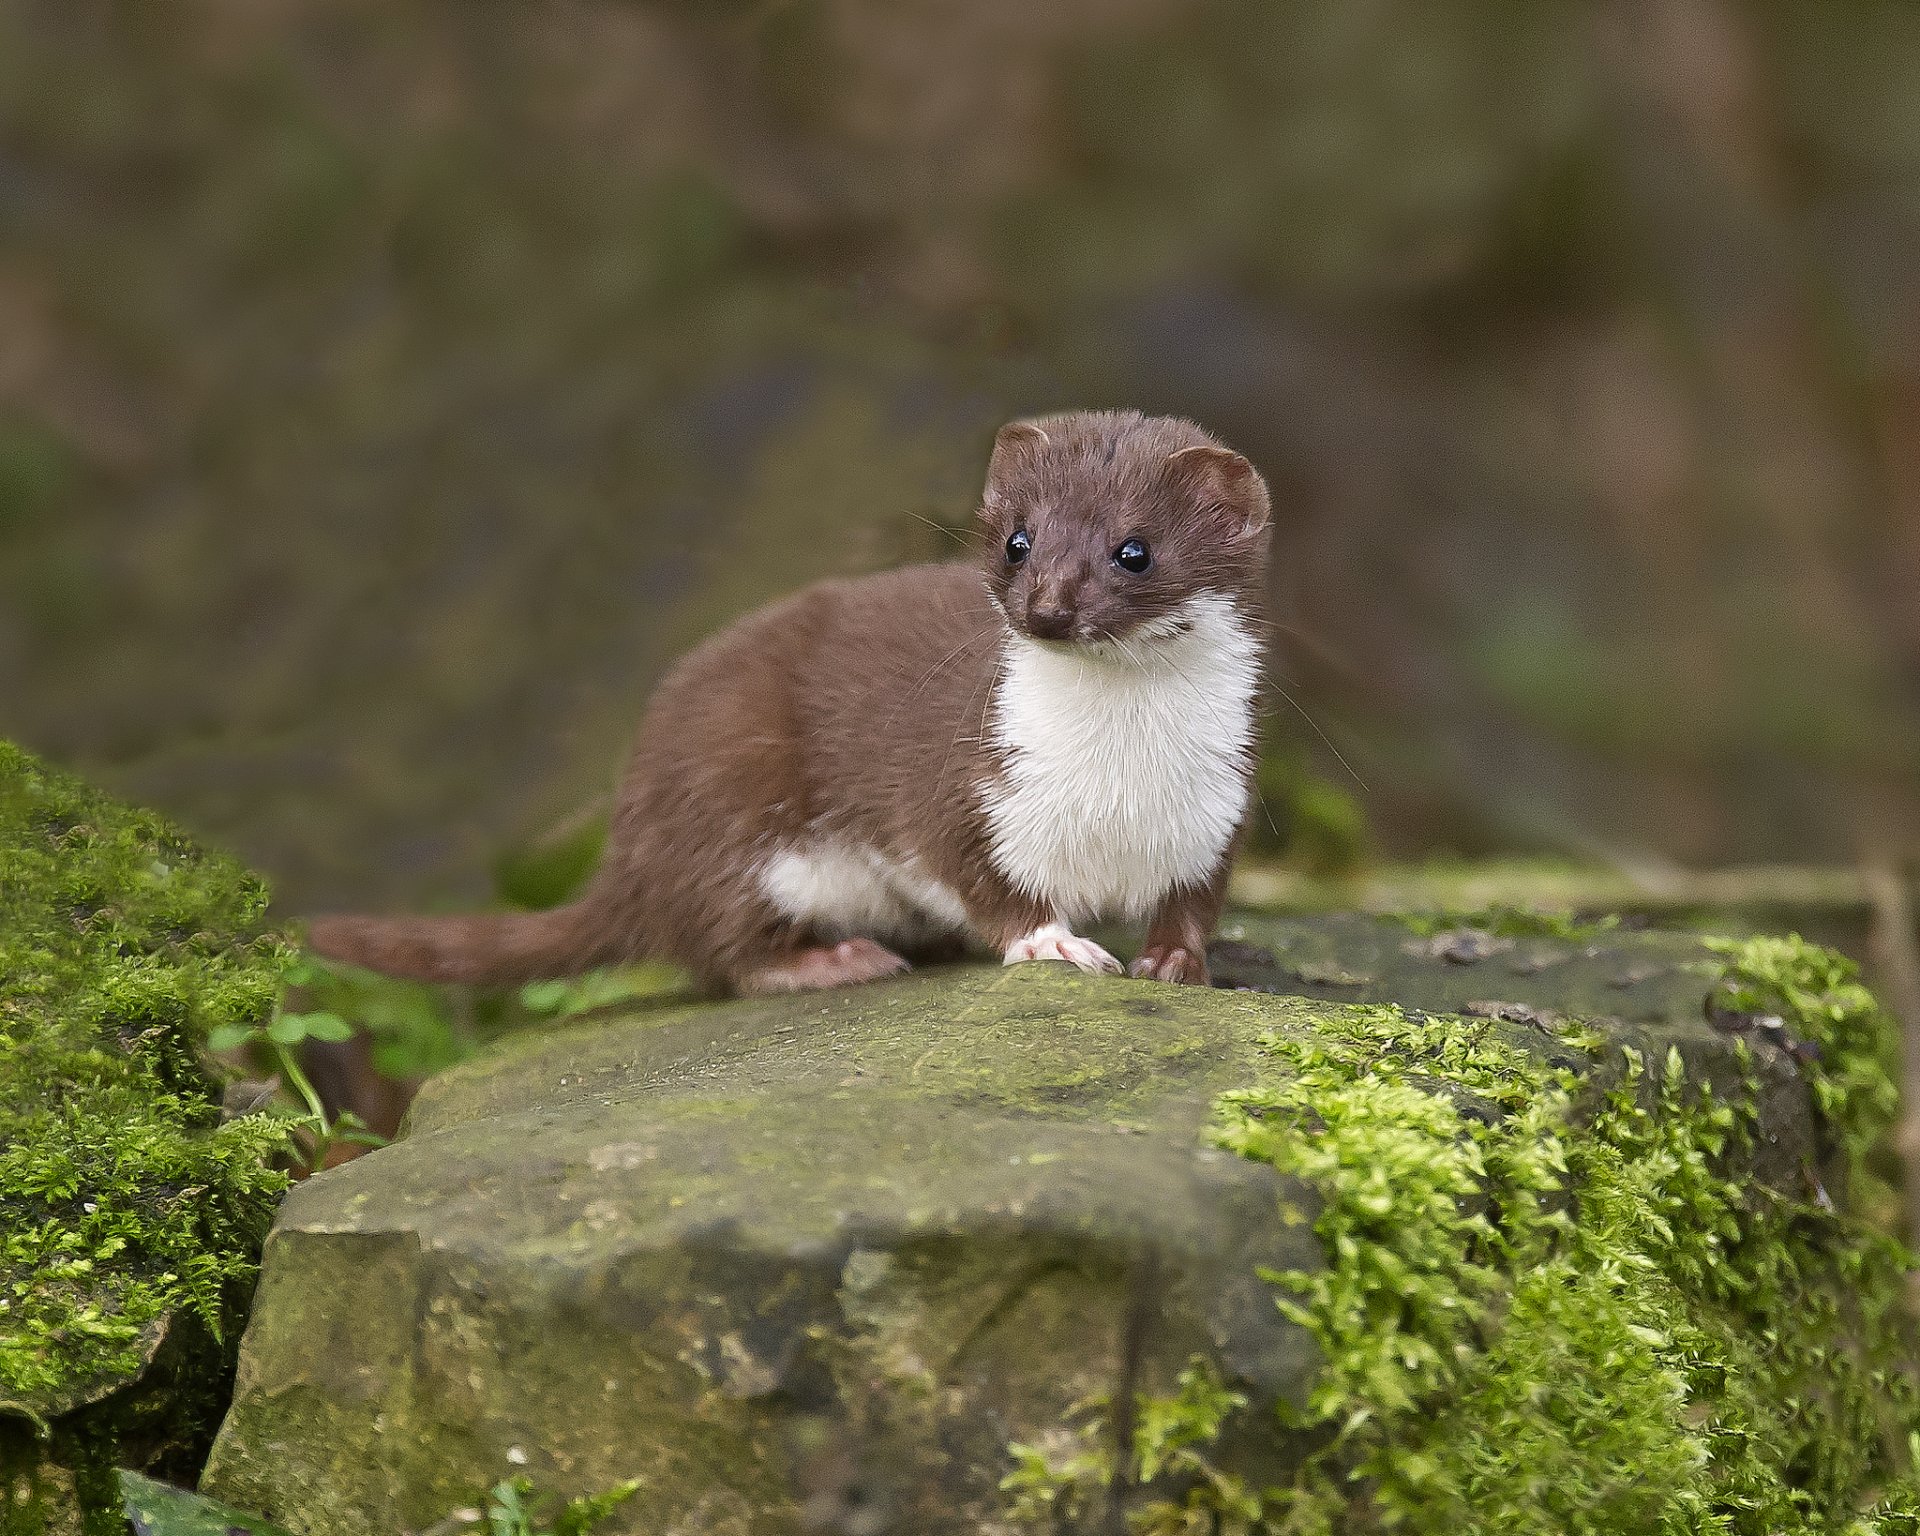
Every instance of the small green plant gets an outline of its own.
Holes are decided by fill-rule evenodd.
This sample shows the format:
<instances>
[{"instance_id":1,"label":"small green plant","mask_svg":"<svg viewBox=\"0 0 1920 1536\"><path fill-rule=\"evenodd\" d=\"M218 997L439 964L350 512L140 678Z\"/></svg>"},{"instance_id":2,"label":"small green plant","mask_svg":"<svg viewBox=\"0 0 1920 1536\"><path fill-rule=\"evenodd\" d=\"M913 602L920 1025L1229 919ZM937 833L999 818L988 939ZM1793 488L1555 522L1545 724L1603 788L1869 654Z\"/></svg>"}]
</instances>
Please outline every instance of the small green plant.
<instances>
[{"instance_id":1,"label":"small green plant","mask_svg":"<svg viewBox=\"0 0 1920 1536\"><path fill-rule=\"evenodd\" d=\"M593 971L579 976L534 981L518 988L432 984L387 976L308 953L287 980L299 990L302 1008L283 1012L283 1020L319 1021L302 1038L335 1039L343 1023L369 1038L372 1070L389 1081L404 1083L434 1075L468 1058L490 1041L523 1028L682 989L689 983L685 973L667 964L645 963ZM556 905L575 893L597 862L605 832L604 809L597 805L584 808L534 844L502 855L495 867L495 896L502 905L534 911Z\"/></svg>"},{"instance_id":2,"label":"small green plant","mask_svg":"<svg viewBox=\"0 0 1920 1536\"><path fill-rule=\"evenodd\" d=\"M538 1491L530 1478L517 1477L497 1482L485 1495L484 1507L459 1510L427 1528L421 1536L450 1536L462 1532L484 1532L486 1536L586 1536L640 1489L638 1478L599 1494L569 1500L548 1518L555 1499ZM126 1515L137 1530L156 1536L286 1536L282 1528L233 1506L123 1470L117 1475Z\"/></svg>"},{"instance_id":3,"label":"small green plant","mask_svg":"<svg viewBox=\"0 0 1920 1536\"><path fill-rule=\"evenodd\" d=\"M128 1470L120 1470L117 1478L126 1522L141 1536L288 1536L282 1528L254 1514Z\"/></svg>"},{"instance_id":4,"label":"small green plant","mask_svg":"<svg viewBox=\"0 0 1920 1536\"><path fill-rule=\"evenodd\" d=\"M999 1488L1009 1496L1008 1514L1015 1523L1031 1527L1066 1528L1082 1520L1114 1481L1115 1467L1103 1414L1077 1426L1068 1423L1050 1431L1044 1443L1013 1442L1007 1449L1015 1465L1001 1480ZM1076 1406L1079 1413L1104 1408L1105 1398Z\"/></svg>"},{"instance_id":5,"label":"small green plant","mask_svg":"<svg viewBox=\"0 0 1920 1536\"><path fill-rule=\"evenodd\" d=\"M1144 1505L1129 1520L1132 1536L1248 1536L1262 1530L1263 1499L1239 1478L1216 1467L1204 1454L1231 1415L1247 1406L1246 1396L1225 1386L1211 1363L1197 1356L1180 1372L1175 1393L1162 1397L1143 1394L1137 1396L1128 1483L1171 1492ZM1108 1397L1100 1393L1075 1405L1066 1423L1050 1431L1043 1443L1014 1443L1008 1447L1014 1466L998 1485L1009 1496L1008 1515L1018 1525L1061 1528L1085 1521L1118 1480Z\"/></svg>"},{"instance_id":6,"label":"small green plant","mask_svg":"<svg viewBox=\"0 0 1920 1536\"><path fill-rule=\"evenodd\" d=\"M600 1494L574 1498L553 1511L554 1497L539 1492L531 1479L523 1476L500 1480L488 1492L484 1509L468 1512L456 1517L469 1530L483 1530L487 1536L585 1536L637 1493L642 1483L634 1478Z\"/></svg>"},{"instance_id":7,"label":"small green plant","mask_svg":"<svg viewBox=\"0 0 1920 1536\"><path fill-rule=\"evenodd\" d=\"M1225 1386L1209 1362L1197 1358L1179 1375L1176 1393L1167 1398L1142 1397L1134 1439L1140 1480L1151 1481L1164 1469L1181 1465L1192 1447L1213 1443L1230 1414L1247 1405L1246 1396Z\"/></svg>"},{"instance_id":8,"label":"small green plant","mask_svg":"<svg viewBox=\"0 0 1920 1536\"><path fill-rule=\"evenodd\" d=\"M369 1037L373 1070L385 1079L401 1082L427 1077L465 1060L490 1040L533 1025L561 1021L592 1010L673 992L687 985L685 973L664 964L645 964L593 971L577 977L535 981L516 989L443 986L390 977L309 955L287 977L297 989L302 1007L284 1011L283 1019L318 1021L302 1038L336 1039L344 1025Z\"/></svg>"},{"instance_id":9,"label":"small green plant","mask_svg":"<svg viewBox=\"0 0 1920 1536\"><path fill-rule=\"evenodd\" d=\"M228 1021L213 1028L208 1037L208 1047L217 1052L250 1049L261 1053L273 1064L278 1080L298 1101L281 1111L294 1133L298 1159L309 1169L323 1166L330 1150L339 1143L382 1146L385 1140L372 1132L361 1118L349 1110L331 1117L299 1062L297 1049L307 1041L341 1042L353 1037L353 1026L331 1011L294 1012L286 1010L283 997L266 1021L256 1024ZM286 980L293 986L313 980L313 967L306 961L296 961L287 969Z\"/></svg>"},{"instance_id":10,"label":"small green plant","mask_svg":"<svg viewBox=\"0 0 1920 1536\"><path fill-rule=\"evenodd\" d=\"M457 989L393 977L308 955L288 980L299 987L304 1006L339 1017L367 1035L371 1045L371 1065L380 1076L396 1082L429 1076L470 1056L492 1013L470 989Z\"/></svg>"},{"instance_id":11,"label":"small green plant","mask_svg":"<svg viewBox=\"0 0 1920 1536\"><path fill-rule=\"evenodd\" d=\"M678 990L686 985L686 974L667 964L649 963L589 972L579 977L537 981L523 985L518 994L520 1005L533 1015L561 1019L597 1009Z\"/></svg>"}]
</instances>

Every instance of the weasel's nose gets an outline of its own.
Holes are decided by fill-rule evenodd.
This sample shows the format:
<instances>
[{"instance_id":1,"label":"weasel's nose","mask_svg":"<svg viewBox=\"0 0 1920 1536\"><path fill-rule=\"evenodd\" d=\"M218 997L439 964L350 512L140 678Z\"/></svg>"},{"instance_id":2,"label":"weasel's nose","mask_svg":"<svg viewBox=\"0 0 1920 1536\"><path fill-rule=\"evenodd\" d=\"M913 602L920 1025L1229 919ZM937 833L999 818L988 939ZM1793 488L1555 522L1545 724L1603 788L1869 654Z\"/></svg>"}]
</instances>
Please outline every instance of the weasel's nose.
<instances>
[{"instance_id":1,"label":"weasel's nose","mask_svg":"<svg viewBox=\"0 0 1920 1536\"><path fill-rule=\"evenodd\" d=\"M1029 601L1026 617L1028 631L1037 637L1047 639L1064 639L1071 633L1077 616L1077 609L1063 603Z\"/></svg>"}]
</instances>

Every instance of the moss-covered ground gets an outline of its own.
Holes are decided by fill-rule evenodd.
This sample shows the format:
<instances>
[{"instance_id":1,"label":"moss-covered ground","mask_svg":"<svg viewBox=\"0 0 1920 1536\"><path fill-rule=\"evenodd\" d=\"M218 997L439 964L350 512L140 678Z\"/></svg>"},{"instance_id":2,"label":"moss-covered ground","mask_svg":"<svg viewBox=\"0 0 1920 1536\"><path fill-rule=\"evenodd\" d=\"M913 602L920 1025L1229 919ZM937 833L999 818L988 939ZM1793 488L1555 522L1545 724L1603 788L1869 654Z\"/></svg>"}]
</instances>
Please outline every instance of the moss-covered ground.
<instances>
[{"instance_id":1,"label":"moss-covered ground","mask_svg":"<svg viewBox=\"0 0 1920 1536\"><path fill-rule=\"evenodd\" d=\"M207 1034L219 1024L257 1024L272 1012L289 948L263 921L266 890L234 862L196 849L160 817L123 807L0 742L0 1470L11 1484L0 1527L11 1534L55 1527L36 1490L43 1460L62 1461L85 1488L118 1452L143 1465L189 1464L213 1433L218 1381L228 1367L263 1236L286 1177L269 1166L284 1133L264 1116L222 1121L220 1086L203 1053ZM137 1378L165 1375L174 1385L156 1394L123 1390Z\"/></svg>"}]
</instances>

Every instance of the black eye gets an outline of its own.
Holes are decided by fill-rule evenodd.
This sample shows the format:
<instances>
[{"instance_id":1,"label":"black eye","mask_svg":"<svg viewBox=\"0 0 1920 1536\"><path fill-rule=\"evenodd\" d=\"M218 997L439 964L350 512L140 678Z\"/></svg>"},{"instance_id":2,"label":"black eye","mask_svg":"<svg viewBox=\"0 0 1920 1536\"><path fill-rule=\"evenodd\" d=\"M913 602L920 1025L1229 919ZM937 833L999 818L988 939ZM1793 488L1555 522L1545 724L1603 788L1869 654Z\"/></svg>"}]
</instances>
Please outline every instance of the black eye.
<instances>
[{"instance_id":1,"label":"black eye","mask_svg":"<svg viewBox=\"0 0 1920 1536\"><path fill-rule=\"evenodd\" d=\"M1151 555L1147 544L1139 538L1129 538L1114 552L1113 560L1123 569L1134 574L1144 573L1151 565Z\"/></svg>"},{"instance_id":2,"label":"black eye","mask_svg":"<svg viewBox=\"0 0 1920 1536\"><path fill-rule=\"evenodd\" d=\"M1031 539L1024 529L1013 532L1008 538L1005 549L1006 559L1009 564L1017 566L1024 563L1031 549Z\"/></svg>"}]
</instances>

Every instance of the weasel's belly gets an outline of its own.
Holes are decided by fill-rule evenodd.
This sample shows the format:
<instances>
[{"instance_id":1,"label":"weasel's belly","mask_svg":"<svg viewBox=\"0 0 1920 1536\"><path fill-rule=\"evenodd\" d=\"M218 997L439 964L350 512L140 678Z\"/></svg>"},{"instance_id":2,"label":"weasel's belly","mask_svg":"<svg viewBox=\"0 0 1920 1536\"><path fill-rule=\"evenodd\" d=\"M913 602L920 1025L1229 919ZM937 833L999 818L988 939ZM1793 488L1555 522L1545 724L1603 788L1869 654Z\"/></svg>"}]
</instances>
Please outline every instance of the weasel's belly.
<instances>
[{"instance_id":1,"label":"weasel's belly","mask_svg":"<svg viewBox=\"0 0 1920 1536\"><path fill-rule=\"evenodd\" d=\"M956 892L930 877L913 859L895 859L870 845L822 839L805 843L775 853L762 866L758 875L762 891L779 911L794 920L812 925L825 940L859 936L905 943L925 942L965 928L966 912Z\"/></svg>"},{"instance_id":2,"label":"weasel's belly","mask_svg":"<svg viewBox=\"0 0 1920 1536\"><path fill-rule=\"evenodd\" d=\"M1086 657L1015 641L1009 646L993 727L1006 766L980 792L993 862L1014 887L1047 901L1071 924L1102 915L1140 919L1171 891L1210 880L1236 834L1249 802L1248 775L1258 648L1228 617L1202 613L1188 645L1158 650L1145 659Z\"/></svg>"}]
</instances>

